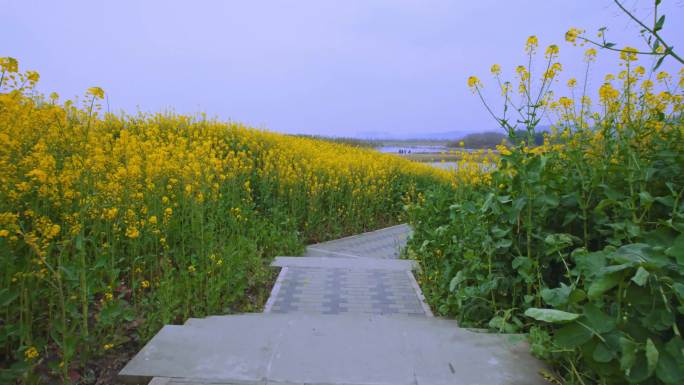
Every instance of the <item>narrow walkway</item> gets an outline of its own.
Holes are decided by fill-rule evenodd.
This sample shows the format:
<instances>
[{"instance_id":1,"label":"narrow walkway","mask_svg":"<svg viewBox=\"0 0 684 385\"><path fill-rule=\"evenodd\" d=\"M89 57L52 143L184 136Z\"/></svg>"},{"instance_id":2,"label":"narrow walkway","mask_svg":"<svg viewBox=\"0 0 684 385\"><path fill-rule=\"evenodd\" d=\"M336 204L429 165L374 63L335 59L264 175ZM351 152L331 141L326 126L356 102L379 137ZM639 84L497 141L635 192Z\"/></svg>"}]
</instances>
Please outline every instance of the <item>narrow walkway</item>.
<instances>
[{"instance_id":1,"label":"narrow walkway","mask_svg":"<svg viewBox=\"0 0 684 385\"><path fill-rule=\"evenodd\" d=\"M183 325L167 325L135 356L118 375L126 383L164 385L243 384L418 385L448 384L465 385L540 385L545 383L537 373L544 366L530 356L521 338L468 331L458 327L454 321L434 317L426 304L412 273L414 261L397 259L411 231L406 224L310 246L303 257L277 257L272 265L281 269L263 313L207 317L203 319L190 319Z\"/></svg>"},{"instance_id":2,"label":"narrow walkway","mask_svg":"<svg viewBox=\"0 0 684 385\"><path fill-rule=\"evenodd\" d=\"M303 313L326 314L356 313L375 314L399 314L421 316L433 316L429 308L425 303L412 273L413 264L408 261L398 260L399 250L403 248L411 229L406 225L400 225L373 232L309 246L303 258L277 258L273 265L282 267L276 284L267 303L265 312L282 313Z\"/></svg>"}]
</instances>

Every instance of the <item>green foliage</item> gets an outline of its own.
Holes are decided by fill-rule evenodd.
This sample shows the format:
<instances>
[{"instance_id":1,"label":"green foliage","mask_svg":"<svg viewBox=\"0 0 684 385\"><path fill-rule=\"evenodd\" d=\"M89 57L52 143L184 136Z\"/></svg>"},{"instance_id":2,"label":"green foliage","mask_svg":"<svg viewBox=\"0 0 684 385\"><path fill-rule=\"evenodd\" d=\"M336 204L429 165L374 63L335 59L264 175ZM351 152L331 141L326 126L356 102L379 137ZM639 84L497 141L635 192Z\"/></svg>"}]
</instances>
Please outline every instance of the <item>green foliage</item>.
<instances>
[{"instance_id":1,"label":"green foliage","mask_svg":"<svg viewBox=\"0 0 684 385\"><path fill-rule=\"evenodd\" d=\"M543 83L539 92L529 90L530 69L520 69L522 101L517 122L525 124L525 136L505 118L496 118L510 133L512 148L500 147L501 157L495 168L481 177L461 180L459 186L434 188L421 202L405 207L415 231L407 255L419 260L422 270L419 279L427 299L440 315L453 316L464 326L489 328L498 332L527 332L533 354L553 364L557 378L569 384L684 384L684 264L684 122L681 93L675 88L656 94L650 81L639 90L635 85L646 69L632 66L636 56L624 55L623 85L619 91L607 82L600 91L601 109L594 113L585 98L573 114L574 102L567 97L552 103ZM532 139L539 135L535 128L545 107L562 109L558 122L540 146L532 146ZM536 48L537 37L529 37L527 47L530 59ZM468 80L477 95L481 86L477 77ZM546 49L550 69L553 56L554 47ZM670 79L668 74L658 74L660 79ZM539 93L541 102L529 98Z\"/></svg>"},{"instance_id":2,"label":"green foliage","mask_svg":"<svg viewBox=\"0 0 684 385\"><path fill-rule=\"evenodd\" d=\"M461 147L461 142L465 148L471 149L490 148L494 148L508 138L504 133L496 132L483 132L481 133L474 133L466 135L462 139L449 143L449 147Z\"/></svg>"},{"instance_id":3,"label":"green foliage","mask_svg":"<svg viewBox=\"0 0 684 385\"><path fill-rule=\"evenodd\" d=\"M503 157L499 168L491 174L492 184L475 186L463 185L454 190L438 189L428 193L422 204L407 207L415 232L410 244L410 254L419 259L424 273L420 278L427 298L440 314L454 316L465 326L486 327L505 332L529 332L533 353L556 364L569 380L577 382L634 383L656 383L677 384L684 380L684 359L681 332L684 327L684 184L684 139L680 130L669 132L668 140L658 140L637 152L629 142L612 141L627 158L637 160L631 164L625 160L612 165L594 161L571 148L556 153L532 154L516 151Z\"/></svg>"}]
</instances>

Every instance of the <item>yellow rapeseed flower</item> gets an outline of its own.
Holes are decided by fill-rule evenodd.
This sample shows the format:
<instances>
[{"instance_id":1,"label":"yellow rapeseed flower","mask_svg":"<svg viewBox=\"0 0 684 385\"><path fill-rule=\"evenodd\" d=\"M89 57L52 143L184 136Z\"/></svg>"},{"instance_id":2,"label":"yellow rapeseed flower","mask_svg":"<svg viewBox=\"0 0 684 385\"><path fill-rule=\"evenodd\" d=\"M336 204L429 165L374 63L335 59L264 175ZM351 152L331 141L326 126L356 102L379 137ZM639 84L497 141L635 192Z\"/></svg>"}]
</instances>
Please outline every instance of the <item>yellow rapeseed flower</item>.
<instances>
[{"instance_id":1,"label":"yellow rapeseed flower","mask_svg":"<svg viewBox=\"0 0 684 385\"><path fill-rule=\"evenodd\" d=\"M637 51L635 48L631 47L624 47L620 53L620 57L622 61L629 62L636 61L637 59Z\"/></svg>"},{"instance_id":2,"label":"yellow rapeseed flower","mask_svg":"<svg viewBox=\"0 0 684 385\"><path fill-rule=\"evenodd\" d=\"M534 52L538 46L538 38L534 35L532 35L528 37L528 38L525 45L525 51L529 54L534 53Z\"/></svg>"},{"instance_id":3,"label":"yellow rapeseed flower","mask_svg":"<svg viewBox=\"0 0 684 385\"><path fill-rule=\"evenodd\" d=\"M125 233L126 237L133 239L138 238L140 234L139 229L138 231L137 227L131 226L127 228Z\"/></svg>"},{"instance_id":4,"label":"yellow rapeseed flower","mask_svg":"<svg viewBox=\"0 0 684 385\"><path fill-rule=\"evenodd\" d=\"M588 48L585 52L584 56L584 60L588 62L592 62L595 61L597 54L597 50L594 48Z\"/></svg>"},{"instance_id":5,"label":"yellow rapeseed flower","mask_svg":"<svg viewBox=\"0 0 684 385\"><path fill-rule=\"evenodd\" d=\"M555 56L559 53L559 47L556 45L549 45L546 50L545 54L547 58L549 58Z\"/></svg>"},{"instance_id":6,"label":"yellow rapeseed flower","mask_svg":"<svg viewBox=\"0 0 684 385\"><path fill-rule=\"evenodd\" d=\"M91 87L87 89L87 94L97 99L103 99L104 97L104 91L102 88L98 87Z\"/></svg>"},{"instance_id":7,"label":"yellow rapeseed flower","mask_svg":"<svg viewBox=\"0 0 684 385\"><path fill-rule=\"evenodd\" d=\"M24 356L26 361L31 361L35 359L39 356L39 352L38 351L35 347L31 346L24 351Z\"/></svg>"},{"instance_id":8,"label":"yellow rapeseed flower","mask_svg":"<svg viewBox=\"0 0 684 385\"><path fill-rule=\"evenodd\" d=\"M576 43L577 39L583 32L584 34L584 30L577 28L571 28L566 32L565 37L566 41L569 42L577 44Z\"/></svg>"},{"instance_id":9,"label":"yellow rapeseed flower","mask_svg":"<svg viewBox=\"0 0 684 385\"><path fill-rule=\"evenodd\" d=\"M472 89L473 91L480 87L481 87L481 83L479 79L475 76L470 76L467 81L468 87Z\"/></svg>"},{"instance_id":10,"label":"yellow rapeseed flower","mask_svg":"<svg viewBox=\"0 0 684 385\"><path fill-rule=\"evenodd\" d=\"M18 72L18 62L15 58L9 57L1 57L0 60L0 69L9 73Z\"/></svg>"}]
</instances>

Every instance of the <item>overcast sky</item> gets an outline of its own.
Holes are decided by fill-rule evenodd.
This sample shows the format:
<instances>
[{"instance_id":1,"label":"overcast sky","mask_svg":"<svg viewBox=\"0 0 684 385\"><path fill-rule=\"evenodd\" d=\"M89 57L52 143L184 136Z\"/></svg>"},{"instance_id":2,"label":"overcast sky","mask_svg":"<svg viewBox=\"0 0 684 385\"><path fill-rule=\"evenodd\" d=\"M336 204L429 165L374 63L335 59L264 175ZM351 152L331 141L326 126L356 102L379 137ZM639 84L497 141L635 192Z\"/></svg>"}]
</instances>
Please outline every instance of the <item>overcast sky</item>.
<instances>
[{"instance_id":1,"label":"overcast sky","mask_svg":"<svg viewBox=\"0 0 684 385\"><path fill-rule=\"evenodd\" d=\"M538 34L541 46L559 43L565 76L582 74L581 57L584 49L564 43L564 33L570 26L582 27L593 33L602 25L609 26L609 39L621 44L639 45L638 29L608 0L406 0L178 1L174 0L60 1L2 0L0 31L0 56L15 56L23 69L36 69L41 75L40 90L47 93L55 91L65 98L80 95L90 86L101 86L107 92L111 110L128 112L170 110L185 113L205 112L211 116L281 132L345 136L374 133L418 137L423 133L493 130L497 127L465 84L469 74L479 75L489 90L495 90L488 69L493 62L501 64L507 77L513 78L515 66L524 62L523 46L528 34ZM684 0L664 0L662 9L667 15L664 36L684 54ZM616 63L612 54L602 53L590 77L594 87ZM647 18L652 1L624 0L627 6ZM671 60L666 68L675 71L681 68Z\"/></svg>"}]
</instances>

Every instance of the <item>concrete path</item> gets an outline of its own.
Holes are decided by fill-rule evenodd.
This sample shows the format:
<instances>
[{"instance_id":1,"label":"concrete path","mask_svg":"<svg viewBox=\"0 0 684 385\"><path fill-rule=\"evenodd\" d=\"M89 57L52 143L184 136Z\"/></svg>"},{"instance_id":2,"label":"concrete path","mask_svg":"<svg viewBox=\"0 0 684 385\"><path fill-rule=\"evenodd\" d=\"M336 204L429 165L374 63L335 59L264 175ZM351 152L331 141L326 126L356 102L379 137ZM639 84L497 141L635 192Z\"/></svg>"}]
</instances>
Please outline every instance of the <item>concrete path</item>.
<instances>
[{"instance_id":1,"label":"concrete path","mask_svg":"<svg viewBox=\"0 0 684 385\"><path fill-rule=\"evenodd\" d=\"M526 346L519 337L472 332L459 328L454 321L434 318L421 293L412 273L414 261L396 259L410 234L409 226L401 225L377 231L309 246L304 257L277 257L272 265L282 268L263 313L189 319L183 326L166 325L131 361L120 373L121 380L131 383L146 383L152 379L155 384L181 385L216 384L399 384L526 385L545 384L537 372L544 367L528 354Z\"/></svg>"}]
</instances>

